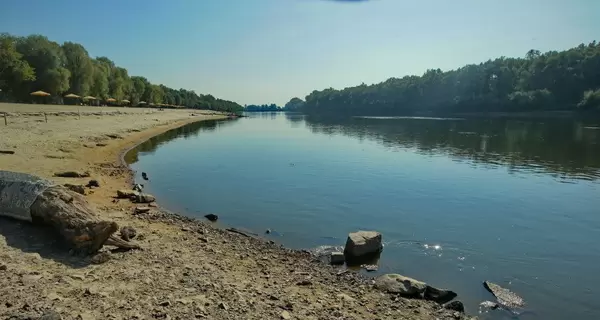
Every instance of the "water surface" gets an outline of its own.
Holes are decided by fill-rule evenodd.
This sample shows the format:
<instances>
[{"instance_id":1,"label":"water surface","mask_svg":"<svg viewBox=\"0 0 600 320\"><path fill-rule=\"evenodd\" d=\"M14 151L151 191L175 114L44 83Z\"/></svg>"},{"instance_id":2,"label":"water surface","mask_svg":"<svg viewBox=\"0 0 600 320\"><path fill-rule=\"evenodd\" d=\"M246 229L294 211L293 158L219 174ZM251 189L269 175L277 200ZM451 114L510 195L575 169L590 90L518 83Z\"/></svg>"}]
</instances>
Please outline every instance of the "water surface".
<instances>
[{"instance_id":1,"label":"water surface","mask_svg":"<svg viewBox=\"0 0 600 320\"><path fill-rule=\"evenodd\" d=\"M396 272L455 290L471 314L477 314L479 302L493 299L480 284L485 280L496 282L520 294L528 302L527 311L519 319L600 319L600 306L593 291L600 287L600 247L598 243L600 227L600 132L598 122L567 120L517 120L394 118L355 118L333 119L279 113L254 115L240 120L202 122L185 126L149 140L127 156L134 170L147 172L151 179L146 186L168 209L199 217L209 212L219 214L221 223L262 233L268 228L275 231L270 237L290 247L307 248L323 245L343 245L348 232L361 229L381 231L385 242L379 272ZM501 312L480 315L481 319L507 319L511 317Z\"/></svg>"}]
</instances>

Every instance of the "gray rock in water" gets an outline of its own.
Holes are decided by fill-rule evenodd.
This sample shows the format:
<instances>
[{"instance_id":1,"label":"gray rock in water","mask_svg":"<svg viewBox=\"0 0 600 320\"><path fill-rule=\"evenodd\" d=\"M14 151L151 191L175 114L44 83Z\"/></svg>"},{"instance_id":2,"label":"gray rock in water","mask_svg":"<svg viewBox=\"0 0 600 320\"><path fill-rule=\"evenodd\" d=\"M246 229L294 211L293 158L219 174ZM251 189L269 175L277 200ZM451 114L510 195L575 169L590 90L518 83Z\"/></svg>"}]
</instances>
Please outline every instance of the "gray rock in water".
<instances>
[{"instance_id":1,"label":"gray rock in water","mask_svg":"<svg viewBox=\"0 0 600 320\"><path fill-rule=\"evenodd\" d=\"M524 300L520 297L514 293L509 290L489 281L485 281L483 284L485 288L497 298L499 304L509 309L521 308L525 305Z\"/></svg>"},{"instance_id":2,"label":"gray rock in water","mask_svg":"<svg viewBox=\"0 0 600 320\"><path fill-rule=\"evenodd\" d=\"M213 214L209 214L205 215L205 217L206 218L210 221L217 221L219 217L217 216L219 215Z\"/></svg>"},{"instance_id":3,"label":"gray rock in water","mask_svg":"<svg viewBox=\"0 0 600 320\"><path fill-rule=\"evenodd\" d=\"M434 301L441 304L447 303L457 297L456 293L450 290L439 289L428 285L427 286L425 293L424 298L428 300Z\"/></svg>"},{"instance_id":4,"label":"gray rock in water","mask_svg":"<svg viewBox=\"0 0 600 320\"><path fill-rule=\"evenodd\" d=\"M378 253L383 249L382 240L382 236L379 232L373 231L357 231L359 232L350 233L347 239L344 251L345 254L354 257L359 257Z\"/></svg>"},{"instance_id":5,"label":"gray rock in water","mask_svg":"<svg viewBox=\"0 0 600 320\"><path fill-rule=\"evenodd\" d=\"M450 310L458 311L459 312L463 312L465 311L463 303L460 301L454 301L444 304L444 308Z\"/></svg>"},{"instance_id":6,"label":"gray rock in water","mask_svg":"<svg viewBox=\"0 0 600 320\"><path fill-rule=\"evenodd\" d=\"M379 277L375 280L375 287L380 290L391 293L399 294L406 297L417 298L423 299L427 288L427 285L423 282L407 277L403 276L399 274L386 274Z\"/></svg>"},{"instance_id":7,"label":"gray rock in water","mask_svg":"<svg viewBox=\"0 0 600 320\"><path fill-rule=\"evenodd\" d=\"M330 255L330 263L333 265L339 265L344 264L345 260L345 256L344 256L343 252L335 251L337 252L331 252Z\"/></svg>"}]
</instances>

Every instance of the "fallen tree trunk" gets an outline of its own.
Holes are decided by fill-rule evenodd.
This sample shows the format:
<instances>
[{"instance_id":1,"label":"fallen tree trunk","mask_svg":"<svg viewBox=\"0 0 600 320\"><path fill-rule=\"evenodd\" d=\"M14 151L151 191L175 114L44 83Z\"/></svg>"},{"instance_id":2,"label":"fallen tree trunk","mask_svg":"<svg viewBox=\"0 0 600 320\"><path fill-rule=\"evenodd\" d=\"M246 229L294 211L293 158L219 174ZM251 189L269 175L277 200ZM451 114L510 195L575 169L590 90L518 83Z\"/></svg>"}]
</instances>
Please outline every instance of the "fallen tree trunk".
<instances>
[{"instance_id":1,"label":"fallen tree trunk","mask_svg":"<svg viewBox=\"0 0 600 320\"><path fill-rule=\"evenodd\" d=\"M62 186L52 185L47 181L25 174L4 171L0 171L0 216L6 216L39 224L49 225L55 229L70 246L77 252L89 254L96 252L104 245L108 244L127 249L139 248L139 246L126 242L112 235L119 229L116 222L100 220L86 200L85 197Z\"/></svg>"}]
</instances>

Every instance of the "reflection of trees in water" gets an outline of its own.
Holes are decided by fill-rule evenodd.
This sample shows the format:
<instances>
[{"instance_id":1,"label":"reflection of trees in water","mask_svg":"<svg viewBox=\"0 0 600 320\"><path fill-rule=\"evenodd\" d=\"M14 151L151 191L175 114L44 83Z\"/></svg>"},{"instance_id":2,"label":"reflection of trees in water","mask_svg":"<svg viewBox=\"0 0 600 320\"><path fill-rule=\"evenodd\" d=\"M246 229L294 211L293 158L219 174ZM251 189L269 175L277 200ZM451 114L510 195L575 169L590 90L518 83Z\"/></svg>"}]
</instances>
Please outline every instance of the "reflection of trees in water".
<instances>
[{"instance_id":1,"label":"reflection of trees in water","mask_svg":"<svg viewBox=\"0 0 600 320\"><path fill-rule=\"evenodd\" d=\"M560 120L527 121L500 119L479 119L451 121L404 119L329 118L306 116L306 123L312 132L331 135L340 134L365 139L375 140L389 148L406 148L415 149L420 153L433 155L442 154L450 156L458 160L471 161L480 165L507 166L510 171L530 171L549 173L559 176L567 176L571 178L594 179L600 177L600 130L585 129L585 125L580 122Z\"/></svg>"},{"instance_id":2,"label":"reflection of trees in water","mask_svg":"<svg viewBox=\"0 0 600 320\"><path fill-rule=\"evenodd\" d=\"M158 147L172 140L179 138L187 139L198 136L199 132L213 131L222 127L230 125L237 120L208 120L204 121L200 121L185 125L178 128L172 129L161 134L153 137L142 143L127 153L125 157L126 162L130 164L138 161L138 156L140 152L145 153L152 153L156 151Z\"/></svg>"},{"instance_id":3,"label":"reflection of trees in water","mask_svg":"<svg viewBox=\"0 0 600 320\"><path fill-rule=\"evenodd\" d=\"M285 115L286 120L290 122L290 124L293 128L297 128L301 126L304 122L304 115L300 113L290 112L286 112Z\"/></svg>"}]
</instances>

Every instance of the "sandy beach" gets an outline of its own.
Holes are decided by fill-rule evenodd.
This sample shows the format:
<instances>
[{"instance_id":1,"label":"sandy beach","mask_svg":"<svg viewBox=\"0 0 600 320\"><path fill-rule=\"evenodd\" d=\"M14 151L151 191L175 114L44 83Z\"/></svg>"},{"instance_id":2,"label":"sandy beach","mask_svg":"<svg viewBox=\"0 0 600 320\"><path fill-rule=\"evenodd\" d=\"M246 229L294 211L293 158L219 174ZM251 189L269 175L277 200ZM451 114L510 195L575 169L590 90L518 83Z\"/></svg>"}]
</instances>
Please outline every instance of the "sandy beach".
<instances>
[{"instance_id":1,"label":"sandy beach","mask_svg":"<svg viewBox=\"0 0 600 320\"><path fill-rule=\"evenodd\" d=\"M60 183L86 184L91 178L99 181L100 187L87 191L87 199L102 217L136 229L138 234L135 241L144 249L111 253L109 262L94 265L89 257L73 256L51 229L0 218L0 319L39 319L43 314L56 316L52 319L326 319L467 319L464 315L428 301L406 299L375 290L372 279L338 267L329 266L317 261L307 252L289 250L271 242L211 227L209 223L188 219L156 209L141 215L133 214L135 206L128 201L113 201L116 190L131 187L131 172L120 160L122 153L149 138L167 130L195 121L224 118L224 115L209 111L93 107L0 104L0 151L14 151L14 154L0 154L0 170L30 173ZM90 171L90 178L56 178L53 173L67 170ZM4 125L3 113L7 115Z\"/></svg>"}]
</instances>

